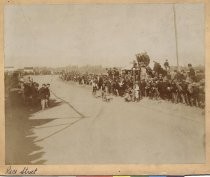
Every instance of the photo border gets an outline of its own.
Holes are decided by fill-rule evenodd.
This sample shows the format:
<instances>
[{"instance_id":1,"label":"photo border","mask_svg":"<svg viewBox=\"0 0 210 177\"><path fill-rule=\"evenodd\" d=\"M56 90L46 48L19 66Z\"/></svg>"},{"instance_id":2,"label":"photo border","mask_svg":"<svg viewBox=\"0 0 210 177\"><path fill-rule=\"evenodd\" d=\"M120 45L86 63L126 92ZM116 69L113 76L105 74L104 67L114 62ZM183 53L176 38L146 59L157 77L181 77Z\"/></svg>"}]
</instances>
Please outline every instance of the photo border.
<instances>
[{"instance_id":1,"label":"photo border","mask_svg":"<svg viewBox=\"0 0 210 177\"><path fill-rule=\"evenodd\" d=\"M206 174L210 174L210 104L209 106L210 100L210 79L209 81L210 73L210 6L210 0L0 0L0 175L5 175L6 169L10 166L20 171L26 166L31 169L38 168L36 175L158 175L173 175ZM43 4L96 4L111 4L154 3L154 4L165 3L169 4L174 3L204 3L205 7L205 88L205 96L206 100L205 113L205 128L206 136L205 134L206 164L147 164L128 164L124 165L120 164L114 164L100 165L96 164L84 165L64 165L60 164L54 165L5 165L5 120L4 77L4 22L3 24L4 18L4 6L9 5L18 5ZM14 175L20 175L19 173Z\"/></svg>"}]
</instances>

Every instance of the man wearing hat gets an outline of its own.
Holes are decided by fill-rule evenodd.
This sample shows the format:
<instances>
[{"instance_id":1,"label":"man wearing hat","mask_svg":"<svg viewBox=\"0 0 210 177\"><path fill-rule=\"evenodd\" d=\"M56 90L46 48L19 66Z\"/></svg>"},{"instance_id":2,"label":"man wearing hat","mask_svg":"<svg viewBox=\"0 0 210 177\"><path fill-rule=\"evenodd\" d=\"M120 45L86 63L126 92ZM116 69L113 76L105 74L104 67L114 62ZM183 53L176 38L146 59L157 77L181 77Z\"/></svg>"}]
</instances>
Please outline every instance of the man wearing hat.
<instances>
[{"instance_id":1,"label":"man wearing hat","mask_svg":"<svg viewBox=\"0 0 210 177\"><path fill-rule=\"evenodd\" d=\"M168 71L169 71L170 68L168 60L166 59L164 63L165 70Z\"/></svg>"},{"instance_id":2,"label":"man wearing hat","mask_svg":"<svg viewBox=\"0 0 210 177\"><path fill-rule=\"evenodd\" d=\"M189 77L193 80L191 81L195 81L196 77L195 75L195 71L193 67L192 68L192 64L188 64L189 71L188 75L189 73Z\"/></svg>"}]
</instances>

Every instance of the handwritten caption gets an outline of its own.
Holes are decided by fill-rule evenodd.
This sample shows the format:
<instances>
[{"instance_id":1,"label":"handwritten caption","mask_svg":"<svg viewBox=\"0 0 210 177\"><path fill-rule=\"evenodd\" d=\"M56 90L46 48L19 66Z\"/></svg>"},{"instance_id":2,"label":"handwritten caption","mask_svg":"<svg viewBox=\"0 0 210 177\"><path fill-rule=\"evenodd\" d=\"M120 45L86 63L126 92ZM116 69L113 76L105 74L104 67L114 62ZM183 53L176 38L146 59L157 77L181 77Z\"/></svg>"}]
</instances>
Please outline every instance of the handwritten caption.
<instances>
[{"instance_id":1,"label":"handwritten caption","mask_svg":"<svg viewBox=\"0 0 210 177\"><path fill-rule=\"evenodd\" d=\"M36 168L30 168L26 166L19 170L15 169L17 168L12 168L10 165L6 170L5 174L14 175L14 174L27 175L35 175L38 171L38 169Z\"/></svg>"}]
</instances>

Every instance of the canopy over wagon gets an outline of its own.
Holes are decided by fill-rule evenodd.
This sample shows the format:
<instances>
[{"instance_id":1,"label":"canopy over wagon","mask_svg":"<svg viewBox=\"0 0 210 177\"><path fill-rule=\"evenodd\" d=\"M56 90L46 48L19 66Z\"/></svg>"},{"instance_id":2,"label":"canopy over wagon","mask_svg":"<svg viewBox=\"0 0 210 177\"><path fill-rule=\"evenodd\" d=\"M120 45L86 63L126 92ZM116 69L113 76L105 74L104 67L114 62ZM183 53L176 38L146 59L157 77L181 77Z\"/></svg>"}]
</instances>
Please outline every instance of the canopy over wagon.
<instances>
[{"instance_id":1,"label":"canopy over wagon","mask_svg":"<svg viewBox=\"0 0 210 177\"><path fill-rule=\"evenodd\" d=\"M136 54L136 58L138 63L140 67L143 66L148 66L150 62L150 58L148 54L146 53L148 52L143 52Z\"/></svg>"}]
</instances>

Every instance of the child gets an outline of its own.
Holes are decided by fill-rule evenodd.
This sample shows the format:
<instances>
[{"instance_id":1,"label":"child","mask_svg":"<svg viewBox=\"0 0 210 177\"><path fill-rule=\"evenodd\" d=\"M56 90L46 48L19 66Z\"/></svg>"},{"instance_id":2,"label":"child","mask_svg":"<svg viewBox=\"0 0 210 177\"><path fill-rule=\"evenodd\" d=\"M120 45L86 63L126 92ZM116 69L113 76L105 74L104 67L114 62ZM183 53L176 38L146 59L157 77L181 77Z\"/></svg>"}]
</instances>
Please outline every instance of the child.
<instances>
[{"instance_id":1,"label":"child","mask_svg":"<svg viewBox=\"0 0 210 177\"><path fill-rule=\"evenodd\" d=\"M139 86L137 81L134 87L134 101L137 101L135 102L139 101Z\"/></svg>"},{"instance_id":2,"label":"child","mask_svg":"<svg viewBox=\"0 0 210 177\"><path fill-rule=\"evenodd\" d=\"M44 84L42 84L42 86L39 90L39 96L41 100L41 107L43 111L45 109L46 101L46 85Z\"/></svg>"},{"instance_id":3,"label":"child","mask_svg":"<svg viewBox=\"0 0 210 177\"><path fill-rule=\"evenodd\" d=\"M126 90L125 96L125 100L126 102L130 102L132 99L132 90L133 89L129 88Z\"/></svg>"}]
</instances>

